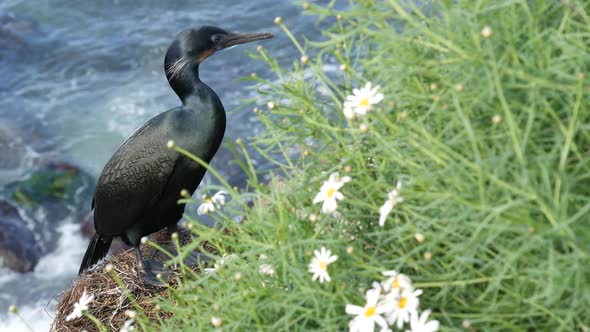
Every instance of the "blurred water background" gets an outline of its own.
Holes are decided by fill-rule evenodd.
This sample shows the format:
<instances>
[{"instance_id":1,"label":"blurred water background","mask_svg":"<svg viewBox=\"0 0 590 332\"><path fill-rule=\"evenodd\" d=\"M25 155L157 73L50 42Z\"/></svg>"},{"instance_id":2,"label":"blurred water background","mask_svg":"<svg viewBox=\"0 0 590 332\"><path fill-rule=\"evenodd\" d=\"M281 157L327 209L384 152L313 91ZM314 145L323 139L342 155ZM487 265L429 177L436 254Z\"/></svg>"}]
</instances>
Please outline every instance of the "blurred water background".
<instances>
[{"instance_id":1,"label":"blurred water background","mask_svg":"<svg viewBox=\"0 0 590 332\"><path fill-rule=\"evenodd\" d=\"M80 221L90 208L90 198L96 178L112 153L133 130L158 113L179 105L179 101L168 85L163 72L163 57L169 44L177 33L189 27L201 25L216 25L230 31L247 32L269 31L275 33L275 39L261 43L282 63L287 64L299 58L299 54L272 19L281 15L297 37L319 33L313 17L303 15L300 4L287 0L238 1L234 0L202 1L174 0L0 0L0 212L3 204L8 206L0 216L0 252L18 245L26 246L27 236L34 237L35 248L26 248L27 255L39 257L32 272L20 273L0 266L0 331L25 331L27 327L7 312L10 304L17 305L22 315L38 332L48 330L59 293L73 282L88 240L80 234ZM267 71L266 64L249 59L246 52L254 52L257 43L222 52L207 60L200 68L201 79L218 93L228 113L228 124L225 141L256 135L261 129L255 120L251 104L246 107L240 102L254 93L241 78L255 72L263 77ZM56 171L73 171L79 178L75 190L65 202L53 203L42 207L28 202L27 190L34 191L38 181L31 185L31 178L37 179ZM213 161L214 166L235 185L242 181L239 167L231 164L231 153L223 147ZM12 231L1 222L23 223L24 229ZM258 168L268 167L259 159ZM41 170L46 173L40 177L34 175ZM60 182L49 175L51 183ZM6 217L14 209L18 212Z\"/></svg>"}]
</instances>

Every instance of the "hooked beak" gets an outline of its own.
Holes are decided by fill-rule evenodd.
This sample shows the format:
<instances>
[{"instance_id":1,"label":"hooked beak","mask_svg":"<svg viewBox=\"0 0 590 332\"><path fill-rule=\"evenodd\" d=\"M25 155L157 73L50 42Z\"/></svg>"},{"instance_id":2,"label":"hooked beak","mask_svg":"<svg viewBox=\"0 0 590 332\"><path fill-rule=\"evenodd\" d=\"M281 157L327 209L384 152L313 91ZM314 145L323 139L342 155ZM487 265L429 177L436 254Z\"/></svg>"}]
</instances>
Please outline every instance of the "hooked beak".
<instances>
[{"instance_id":1,"label":"hooked beak","mask_svg":"<svg viewBox=\"0 0 590 332\"><path fill-rule=\"evenodd\" d=\"M220 45L219 50L231 47L237 45L260 40L270 39L274 37L272 33L266 32L261 33L246 33L242 34L234 33L229 33L223 36L219 44Z\"/></svg>"}]
</instances>

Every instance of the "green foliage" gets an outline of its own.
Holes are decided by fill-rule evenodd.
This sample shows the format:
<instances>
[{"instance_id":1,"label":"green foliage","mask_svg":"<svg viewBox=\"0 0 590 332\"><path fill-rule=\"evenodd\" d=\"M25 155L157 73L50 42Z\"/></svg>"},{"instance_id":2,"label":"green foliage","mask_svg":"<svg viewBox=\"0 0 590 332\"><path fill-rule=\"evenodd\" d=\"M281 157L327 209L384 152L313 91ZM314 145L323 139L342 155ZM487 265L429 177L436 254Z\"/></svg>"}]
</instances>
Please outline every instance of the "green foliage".
<instances>
[{"instance_id":1,"label":"green foliage","mask_svg":"<svg viewBox=\"0 0 590 332\"><path fill-rule=\"evenodd\" d=\"M283 331L344 330L352 316L345 315L345 304L364 305L364 293L374 281L383 280L382 271L395 269L409 275L417 287L424 290L419 308L430 308L444 330L459 330L466 319L478 331L576 331L590 323L590 233L588 214L590 210L590 83L584 75L590 67L590 5L584 1L437 1L418 9L409 2L358 0L343 11L311 5L310 12L335 23L322 40L296 46L311 59L307 63L295 62L292 69L283 68L263 49L255 56L268 62L276 77L268 81L258 77L262 104L273 100L274 107L257 112L267 130L249 143L278 166L269 185L262 184L246 154L242 164L250 179L248 194L232 192L233 202L243 210L226 208L218 218L230 233L193 224L197 238L192 248L207 239L225 254L235 254L214 272L197 276L187 271L186 279L161 304L162 310L174 313L157 328L166 331L211 330L211 317L222 319L222 330L274 330ZM380 86L385 99L364 117L348 123L341 112L346 96L369 81ZM338 215L320 214L320 204L311 204L323 182L335 170L353 179L340 189L346 198L339 202ZM314 250L324 246L340 258L328 268L333 281L322 284L312 280L307 268ZM382 228L378 225L379 209L399 179L404 202L395 207ZM262 263L274 266L274 276L260 274L259 267ZM231 220L237 213L245 216L243 225ZM251 196L255 201L251 208L244 203ZM415 241L418 233L424 235L425 242ZM481 32L488 25L492 34Z\"/></svg>"}]
</instances>

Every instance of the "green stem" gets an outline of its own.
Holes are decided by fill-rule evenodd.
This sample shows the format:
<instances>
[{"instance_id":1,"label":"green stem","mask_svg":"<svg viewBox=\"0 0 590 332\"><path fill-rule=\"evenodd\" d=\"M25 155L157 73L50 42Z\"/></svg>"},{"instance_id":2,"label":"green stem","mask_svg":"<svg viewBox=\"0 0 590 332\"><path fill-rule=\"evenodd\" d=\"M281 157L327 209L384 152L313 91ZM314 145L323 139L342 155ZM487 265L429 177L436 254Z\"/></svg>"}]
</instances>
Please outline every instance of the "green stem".
<instances>
[{"instance_id":1,"label":"green stem","mask_svg":"<svg viewBox=\"0 0 590 332\"><path fill-rule=\"evenodd\" d=\"M110 272L112 277L117 284L121 290L132 304L136 311L138 315L141 319L135 321L141 326L142 331L148 331L147 327L143 321L149 321L148 317L146 316L144 311L135 298L131 293L127 287L119 277L114 270Z\"/></svg>"},{"instance_id":2,"label":"green stem","mask_svg":"<svg viewBox=\"0 0 590 332\"><path fill-rule=\"evenodd\" d=\"M305 55L305 51L304 50L300 44L290 31L283 23L279 24L279 25L291 40L293 43L297 48L301 54L301 55Z\"/></svg>"},{"instance_id":3,"label":"green stem","mask_svg":"<svg viewBox=\"0 0 590 332\"><path fill-rule=\"evenodd\" d=\"M14 313L19 319L26 327L29 331L34 332L34 330L30 324L22 317L18 311L14 312Z\"/></svg>"},{"instance_id":4,"label":"green stem","mask_svg":"<svg viewBox=\"0 0 590 332\"><path fill-rule=\"evenodd\" d=\"M91 314L87 311L84 311L83 313L85 317L86 317L92 321L98 329L101 332L105 331L104 332L108 331L107 327L97 318Z\"/></svg>"},{"instance_id":5,"label":"green stem","mask_svg":"<svg viewBox=\"0 0 590 332\"><path fill-rule=\"evenodd\" d=\"M464 286L472 284L484 283L488 283L492 281L499 280L503 280L514 279L510 275L505 277L489 277L479 278L464 280L446 281L436 282L430 282L414 283L416 288L432 288L437 287L441 288L453 286Z\"/></svg>"}]
</instances>

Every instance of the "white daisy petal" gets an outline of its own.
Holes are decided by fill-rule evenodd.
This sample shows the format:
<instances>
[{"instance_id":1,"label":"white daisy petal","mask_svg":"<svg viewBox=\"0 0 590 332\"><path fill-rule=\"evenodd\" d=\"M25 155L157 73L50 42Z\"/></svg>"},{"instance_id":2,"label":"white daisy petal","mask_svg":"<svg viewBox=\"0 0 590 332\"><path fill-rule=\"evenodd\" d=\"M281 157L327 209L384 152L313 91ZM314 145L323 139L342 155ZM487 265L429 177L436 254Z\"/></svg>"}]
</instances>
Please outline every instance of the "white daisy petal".
<instances>
[{"instance_id":1,"label":"white daisy petal","mask_svg":"<svg viewBox=\"0 0 590 332\"><path fill-rule=\"evenodd\" d=\"M370 90L372 94L377 94L377 91L381 88L380 85L377 85Z\"/></svg>"},{"instance_id":2,"label":"white daisy petal","mask_svg":"<svg viewBox=\"0 0 590 332\"><path fill-rule=\"evenodd\" d=\"M124 324L119 331L120 332L125 332L134 331L135 329L136 328L132 325L134 321L133 319L129 320L126 320L124 323Z\"/></svg>"},{"instance_id":3,"label":"white daisy petal","mask_svg":"<svg viewBox=\"0 0 590 332\"><path fill-rule=\"evenodd\" d=\"M392 291L386 294L383 301L389 309L385 314L387 322L391 325L395 324L398 329L402 329L403 325L410 322L410 317L417 309L419 305L419 301L418 296L423 292L420 290L413 290L409 288L404 289L400 292L394 291L396 289L392 287Z\"/></svg>"},{"instance_id":4,"label":"white daisy petal","mask_svg":"<svg viewBox=\"0 0 590 332\"><path fill-rule=\"evenodd\" d=\"M312 279L314 282L318 278L320 283L326 282L330 282L331 279L328 273L328 265L332 263L337 260L337 256L331 255L331 251L324 248L326 247L322 247L319 251L314 249L314 256L311 261L308 267L308 271L313 274Z\"/></svg>"},{"instance_id":5,"label":"white daisy petal","mask_svg":"<svg viewBox=\"0 0 590 332\"><path fill-rule=\"evenodd\" d=\"M358 315L363 314L365 310L364 307L362 307L355 305L347 304L345 308L345 312L348 314L354 315Z\"/></svg>"},{"instance_id":6,"label":"white daisy petal","mask_svg":"<svg viewBox=\"0 0 590 332\"><path fill-rule=\"evenodd\" d=\"M215 193L211 199L212 202L217 204L224 205L225 203L225 195L228 193L224 191L218 191L216 194Z\"/></svg>"},{"instance_id":7,"label":"white daisy petal","mask_svg":"<svg viewBox=\"0 0 590 332\"><path fill-rule=\"evenodd\" d=\"M388 327L386 320L381 316L378 314L376 314L375 317L375 321L382 329L387 329Z\"/></svg>"},{"instance_id":8,"label":"white daisy petal","mask_svg":"<svg viewBox=\"0 0 590 332\"><path fill-rule=\"evenodd\" d=\"M325 200L325 196L323 192L319 192L321 193L318 193L315 197L313 201L313 205L314 204L321 202Z\"/></svg>"},{"instance_id":9,"label":"white daisy petal","mask_svg":"<svg viewBox=\"0 0 590 332\"><path fill-rule=\"evenodd\" d=\"M432 311L426 310L419 315L417 311L411 312L410 323L410 332L434 332L438 330L440 323L436 320L428 321L428 317Z\"/></svg>"},{"instance_id":10,"label":"white daisy petal","mask_svg":"<svg viewBox=\"0 0 590 332\"><path fill-rule=\"evenodd\" d=\"M403 201L403 197L400 196L399 192L401 188L401 183L399 180L396 185L396 189L393 190L388 193L388 198L384 203L382 207L381 205L380 211L379 226L383 226L386 219L388 215L395 206Z\"/></svg>"},{"instance_id":11,"label":"white daisy petal","mask_svg":"<svg viewBox=\"0 0 590 332\"><path fill-rule=\"evenodd\" d=\"M384 95L381 93L380 93L373 96L369 99L369 103L372 104L376 104L380 102L384 99Z\"/></svg>"},{"instance_id":12,"label":"white daisy petal","mask_svg":"<svg viewBox=\"0 0 590 332\"><path fill-rule=\"evenodd\" d=\"M380 209L380 213L379 224L380 226L384 226L385 221L388 215L392 209L394 207L393 206L388 199Z\"/></svg>"},{"instance_id":13,"label":"white daisy petal","mask_svg":"<svg viewBox=\"0 0 590 332\"><path fill-rule=\"evenodd\" d=\"M204 201L199 207L197 211L199 215L208 214L206 213L214 212L217 208L217 210L221 208L221 206L225 204L225 195L228 193L224 191L219 191L211 197L203 196Z\"/></svg>"},{"instance_id":14,"label":"white daisy petal","mask_svg":"<svg viewBox=\"0 0 590 332\"><path fill-rule=\"evenodd\" d=\"M372 106L380 102L384 99L384 95L381 93L377 93L381 86L376 85L373 89L371 83L372 82L367 82L364 87L360 89L356 88L352 90L352 95L347 96L346 100L344 103L344 108L345 116L349 119L353 119L353 113L357 115L364 115L371 110Z\"/></svg>"},{"instance_id":15,"label":"white daisy petal","mask_svg":"<svg viewBox=\"0 0 590 332\"><path fill-rule=\"evenodd\" d=\"M380 292L374 289L369 289L366 294L366 304L363 308L355 305L347 305L345 309L347 314L356 315L349 323L350 331L374 331L376 324L380 326L382 331L389 331L386 320L380 315L385 311L382 304L378 303Z\"/></svg>"},{"instance_id":16,"label":"white daisy petal","mask_svg":"<svg viewBox=\"0 0 590 332\"><path fill-rule=\"evenodd\" d=\"M77 303L74 303L74 308L72 312L66 317L66 321L69 321L78 318L82 317L84 311L86 311L89 309L88 304L94 299L94 295L87 296L86 290L84 290L82 295Z\"/></svg>"},{"instance_id":17,"label":"white daisy petal","mask_svg":"<svg viewBox=\"0 0 590 332\"><path fill-rule=\"evenodd\" d=\"M356 114L361 115L366 115L367 111L368 108L365 106L357 106L355 110Z\"/></svg>"},{"instance_id":18,"label":"white daisy petal","mask_svg":"<svg viewBox=\"0 0 590 332\"><path fill-rule=\"evenodd\" d=\"M337 207L337 200L341 200L344 198L343 194L338 191L345 183L351 181L351 178L347 176L340 178L338 173L332 173L327 181L324 182L320 188L320 192L316 195L313 201L313 204L323 202L322 209L322 213L331 213L336 211Z\"/></svg>"},{"instance_id":19,"label":"white daisy petal","mask_svg":"<svg viewBox=\"0 0 590 332\"><path fill-rule=\"evenodd\" d=\"M322 212L325 213L331 213L337 210L337 203L335 199L327 199L329 200L325 200L322 207Z\"/></svg>"}]
</instances>

